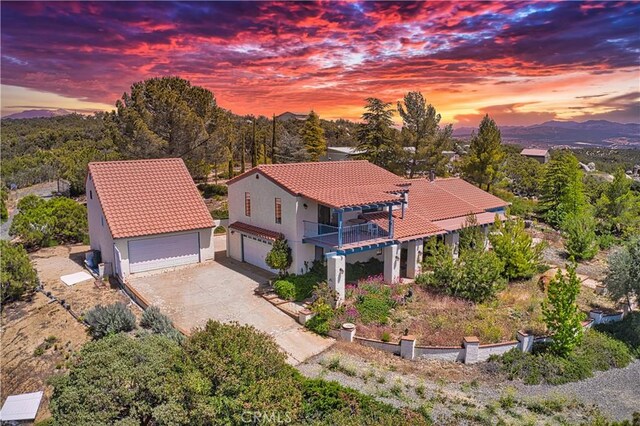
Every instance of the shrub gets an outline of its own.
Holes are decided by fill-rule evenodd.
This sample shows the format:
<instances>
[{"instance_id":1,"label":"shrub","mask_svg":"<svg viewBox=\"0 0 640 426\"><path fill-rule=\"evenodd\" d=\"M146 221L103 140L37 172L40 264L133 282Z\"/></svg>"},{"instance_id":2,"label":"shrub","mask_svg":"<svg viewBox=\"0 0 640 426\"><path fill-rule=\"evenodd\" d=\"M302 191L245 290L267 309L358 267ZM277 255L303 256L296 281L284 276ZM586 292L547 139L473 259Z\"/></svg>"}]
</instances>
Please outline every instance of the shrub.
<instances>
[{"instance_id":1,"label":"shrub","mask_svg":"<svg viewBox=\"0 0 640 426\"><path fill-rule=\"evenodd\" d=\"M622 321L596 325L595 329L606 334L611 336L616 339L623 342L629 346L633 354L638 358L640 358L640 312L632 312L625 317Z\"/></svg>"},{"instance_id":2,"label":"shrub","mask_svg":"<svg viewBox=\"0 0 640 426\"><path fill-rule=\"evenodd\" d=\"M502 371L506 373L511 380L518 378L522 379L525 384L532 384L547 383L555 385L581 380L591 377L596 370L605 370L624 367L630 363L633 357L628 347L619 341L595 330L586 332L582 344L564 358L553 354L546 345L535 345L533 353L523 353L517 348L510 351L501 356L492 356L490 360L497 363Z\"/></svg>"},{"instance_id":3,"label":"shrub","mask_svg":"<svg viewBox=\"0 0 640 426\"><path fill-rule=\"evenodd\" d=\"M43 247L66 242L74 243L85 241L88 228L86 207L69 198L59 197L48 200L44 200L34 195L30 195L20 200L18 204L19 212L14 218L10 228L10 235L18 236L27 247Z\"/></svg>"},{"instance_id":4,"label":"shrub","mask_svg":"<svg viewBox=\"0 0 640 426\"><path fill-rule=\"evenodd\" d=\"M331 306L324 300L318 298L311 306L311 310L315 315L308 321L304 324L307 328L321 335L327 335L330 329L330 322L334 315L334 312Z\"/></svg>"},{"instance_id":5,"label":"shrub","mask_svg":"<svg viewBox=\"0 0 640 426\"><path fill-rule=\"evenodd\" d=\"M544 248L543 244L534 245L532 237L525 230L524 222L521 218L503 221L496 215L493 231L489 235L489 239L495 253L505 265L503 275L508 279L515 279L530 278L536 273L541 261Z\"/></svg>"},{"instance_id":6,"label":"shrub","mask_svg":"<svg viewBox=\"0 0 640 426\"><path fill-rule=\"evenodd\" d=\"M551 346L552 351L557 355L563 356L569 353L580 341L582 337L582 330L581 320L582 314L579 310L577 303L577 298L580 293L581 285L575 271L575 264L567 268L568 277L564 276L561 270L558 270L557 275L549 282L547 293L547 298L543 303L542 307L544 319L548 329L554 337Z\"/></svg>"},{"instance_id":7,"label":"shrub","mask_svg":"<svg viewBox=\"0 0 640 426\"><path fill-rule=\"evenodd\" d=\"M595 232L595 228L596 224L593 215L589 212L583 211L572 213L568 213L562 224L562 229L565 240L565 248L568 254L576 260L588 260L593 258L598 251L598 241Z\"/></svg>"},{"instance_id":8,"label":"shrub","mask_svg":"<svg viewBox=\"0 0 640 426\"><path fill-rule=\"evenodd\" d=\"M640 299L640 237L632 240L616 251L611 254L608 259L608 268L604 283L608 291L610 297L615 301L624 298L629 305L633 298Z\"/></svg>"},{"instance_id":9,"label":"shrub","mask_svg":"<svg viewBox=\"0 0 640 426\"><path fill-rule=\"evenodd\" d=\"M184 340L184 336L175 328L171 320L166 315L162 314L158 307L154 306L149 306L143 313L140 322L140 327L151 330L154 334L161 334L166 336L179 343L180 343Z\"/></svg>"},{"instance_id":10,"label":"shrub","mask_svg":"<svg viewBox=\"0 0 640 426\"><path fill-rule=\"evenodd\" d=\"M281 234L274 242L271 249L268 253L265 259L265 262L270 268L279 270L281 276L285 276L287 269L292 265L292 252L286 239Z\"/></svg>"},{"instance_id":11,"label":"shrub","mask_svg":"<svg viewBox=\"0 0 640 426\"><path fill-rule=\"evenodd\" d=\"M362 321L365 324L373 323L386 325L390 311L396 304L392 298L390 288L382 286L367 285L363 287L364 293L358 296L355 306L359 313Z\"/></svg>"},{"instance_id":12,"label":"shrub","mask_svg":"<svg viewBox=\"0 0 640 426\"><path fill-rule=\"evenodd\" d=\"M111 305L104 306L98 305L87 312L84 317L89 327L90 333L94 339L99 339L109 335L121 332L127 332L133 330L136 326L136 319L132 312L120 301Z\"/></svg>"},{"instance_id":13,"label":"shrub","mask_svg":"<svg viewBox=\"0 0 640 426\"><path fill-rule=\"evenodd\" d=\"M278 280L273 284L274 290L279 297L283 299L290 300L294 300L296 296L296 289L294 283L290 281L285 279L280 279L282 280Z\"/></svg>"},{"instance_id":14,"label":"shrub","mask_svg":"<svg viewBox=\"0 0 640 426\"><path fill-rule=\"evenodd\" d=\"M383 262L376 258L372 257L368 261L364 262L347 263L346 268L346 274L345 278L346 282L355 282L366 277L380 274L384 271L384 266Z\"/></svg>"},{"instance_id":15,"label":"shrub","mask_svg":"<svg viewBox=\"0 0 640 426\"><path fill-rule=\"evenodd\" d=\"M23 247L18 245L13 245L4 240L0 240L1 287L1 295L0 299L3 304L8 301L16 300L26 294L32 293L38 286L38 279L37 274L31 263L27 253Z\"/></svg>"},{"instance_id":16,"label":"shrub","mask_svg":"<svg viewBox=\"0 0 640 426\"><path fill-rule=\"evenodd\" d=\"M197 185L198 189L202 192L204 198L210 198L215 195L220 196L228 196L228 188L226 185L210 184L203 184L205 183Z\"/></svg>"}]
</instances>

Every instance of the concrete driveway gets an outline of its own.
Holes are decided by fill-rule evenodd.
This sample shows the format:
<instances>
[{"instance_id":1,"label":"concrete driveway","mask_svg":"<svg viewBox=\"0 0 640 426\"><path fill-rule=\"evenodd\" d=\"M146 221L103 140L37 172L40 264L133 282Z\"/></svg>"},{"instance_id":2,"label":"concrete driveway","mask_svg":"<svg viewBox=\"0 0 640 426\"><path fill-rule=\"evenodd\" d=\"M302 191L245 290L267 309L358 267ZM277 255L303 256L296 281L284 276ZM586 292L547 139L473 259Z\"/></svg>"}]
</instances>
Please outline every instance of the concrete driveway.
<instances>
[{"instance_id":1,"label":"concrete driveway","mask_svg":"<svg viewBox=\"0 0 640 426\"><path fill-rule=\"evenodd\" d=\"M161 311L170 317L178 327L187 330L204 326L209 319L225 322L237 321L242 324L248 324L272 336L287 354L289 363L295 365L325 350L334 343L333 339L321 337L307 330L261 297L254 295L254 289L269 279L271 275L267 272L253 266L227 258L225 251L217 251L216 261L160 273L137 274L129 278L129 285L151 304L159 307ZM224 248L224 237L216 237L215 242L216 247Z\"/></svg>"}]
</instances>

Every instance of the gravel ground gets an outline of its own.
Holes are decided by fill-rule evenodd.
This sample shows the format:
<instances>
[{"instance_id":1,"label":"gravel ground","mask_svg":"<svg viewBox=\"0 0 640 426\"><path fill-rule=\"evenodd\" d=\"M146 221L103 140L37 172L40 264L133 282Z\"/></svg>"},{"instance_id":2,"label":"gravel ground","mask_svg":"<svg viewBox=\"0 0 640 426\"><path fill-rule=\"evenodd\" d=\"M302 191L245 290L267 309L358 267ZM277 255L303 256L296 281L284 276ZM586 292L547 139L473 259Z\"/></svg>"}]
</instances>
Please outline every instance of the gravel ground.
<instances>
[{"instance_id":1,"label":"gravel ground","mask_svg":"<svg viewBox=\"0 0 640 426\"><path fill-rule=\"evenodd\" d=\"M457 363L430 361L411 362L371 349L338 342L333 348L296 367L306 376L324 378L361 391L396 407L408 406L428 413L435 424L495 424L500 418L506 424L593 424L603 417L613 420L630 419L634 411L639 411L640 391L640 360L625 368L596 373L592 379L558 386L539 385L527 386L519 382L508 381L501 375L486 368L486 364L471 366ZM617 395L611 396L614 389Z\"/></svg>"},{"instance_id":2,"label":"gravel ground","mask_svg":"<svg viewBox=\"0 0 640 426\"><path fill-rule=\"evenodd\" d=\"M614 419L621 420L630 418L634 411L640 411L640 360L637 360L625 368L609 370L595 373L594 377L586 380L556 386L546 385L536 385L532 386L518 385L518 393L523 396L535 396L546 395L552 392L558 393L597 405L602 411ZM611 393L615 389L615 394Z\"/></svg>"}]
</instances>

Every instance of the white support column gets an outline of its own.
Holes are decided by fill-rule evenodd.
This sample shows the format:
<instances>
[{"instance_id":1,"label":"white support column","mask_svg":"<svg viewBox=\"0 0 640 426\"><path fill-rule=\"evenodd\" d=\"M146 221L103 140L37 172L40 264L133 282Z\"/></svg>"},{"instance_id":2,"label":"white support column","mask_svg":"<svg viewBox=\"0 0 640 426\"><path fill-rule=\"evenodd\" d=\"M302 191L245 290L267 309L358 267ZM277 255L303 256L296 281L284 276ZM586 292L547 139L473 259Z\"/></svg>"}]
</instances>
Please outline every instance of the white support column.
<instances>
[{"instance_id":1,"label":"white support column","mask_svg":"<svg viewBox=\"0 0 640 426\"><path fill-rule=\"evenodd\" d=\"M336 307L340 306L344 302L345 296L345 287L346 265L346 257L342 255L334 255L327 258L327 271L328 283L331 289L337 293Z\"/></svg>"},{"instance_id":2,"label":"white support column","mask_svg":"<svg viewBox=\"0 0 640 426\"><path fill-rule=\"evenodd\" d=\"M452 247L452 250L454 258L458 258L459 248L459 232L455 231L445 235L445 244L446 244Z\"/></svg>"},{"instance_id":3,"label":"white support column","mask_svg":"<svg viewBox=\"0 0 640 426\"><path fill-rule=\"evenodd\" d=\"M484 225L482 227L484 235L484 249L487 250L488 250L489 246L489 241L488 237L490 228L489 225Z\"/></svg>"},{"instance_id":4,"label":"white support column","mask_svg":"<svg viewBox=\"0 0 640 426\"><path fill-rule=\"evenodd\" d=\"M414 278L421 273L422 262L423 254L423 241L421 238L420 240L412 241L408 242L407 261L407 278Z\"/></svg>"},{"instance_id":5,"label":"white support column","mask_svg":"<svg viewBox=\"0 0 640 426\"><path fill-rule=\"evenodd\" d=\"M384 248L384 278L385 282L390 283L394 283L399 281L400 275L400 247L397 243Z\"/></svg>"}]
</instances>

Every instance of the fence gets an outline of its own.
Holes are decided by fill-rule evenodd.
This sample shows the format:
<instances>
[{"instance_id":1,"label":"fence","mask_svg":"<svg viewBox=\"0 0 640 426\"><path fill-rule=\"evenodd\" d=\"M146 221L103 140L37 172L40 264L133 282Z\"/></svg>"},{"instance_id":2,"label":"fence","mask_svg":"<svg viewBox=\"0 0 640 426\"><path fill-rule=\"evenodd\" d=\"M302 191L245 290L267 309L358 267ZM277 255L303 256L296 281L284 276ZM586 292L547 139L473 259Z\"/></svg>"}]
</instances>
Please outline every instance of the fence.
<instances>
[{"instance_id":1,"label":"fence","mask_svg":"<svg viewBox=\"0 0 640 426\"><path fill-rule=\"evenodd\" d=\"M485 361L492 355L500 355L515 348L525 352L531 352L534 343L549 341L552 336L535 336L524 331L517 331L516 340L492 344L482 345L477 337L473 336L465 337L461 345L457 346L417 346L415 337L410 335L403 336L399 342L385 342L380 340L364 338L356 335L356 325L346 323L341 330L331 330L328 335L339 340L356 343L399 356L408 360L434 359L463 362L469 364ZM605 314L600 311L590 311L589 319L582 324L585 329L597 324L621 321L629 311L629 307L625 307L624 311L611 314ZM311 312L307 311L305 322L312 316Z\"/></svg>"}]
</instances>

